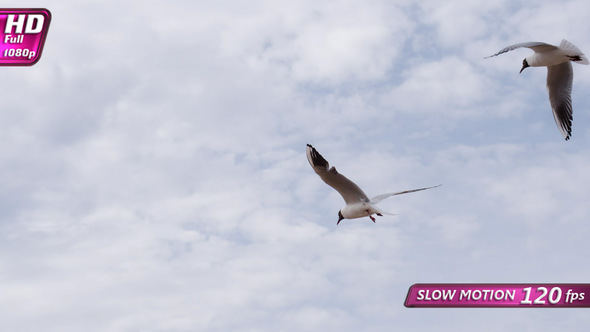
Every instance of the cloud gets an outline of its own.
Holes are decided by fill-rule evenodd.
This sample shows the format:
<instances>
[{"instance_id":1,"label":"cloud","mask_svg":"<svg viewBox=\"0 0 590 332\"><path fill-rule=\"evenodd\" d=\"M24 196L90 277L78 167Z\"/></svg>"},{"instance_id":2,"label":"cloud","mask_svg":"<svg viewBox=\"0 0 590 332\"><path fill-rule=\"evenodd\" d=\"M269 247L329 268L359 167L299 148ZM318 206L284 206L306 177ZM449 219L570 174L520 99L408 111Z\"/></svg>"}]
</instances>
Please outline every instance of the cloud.
<instances>
[{"instance_id":1,"label":"cloud","mask_svg":"<svg viewBox=\"0 0 590 332\"><path fill-rule=\"evenodd\" d=\"M490 85L489 80L468 63L456 57L452 57L436 61L420 64L410 68L404 75L403 83L399 87L394 87L391 95L387 97L389 104L407 112L430 112L434 113L445 112L445 116L458 117L470 116L475 110L469 106L484 101L480 99L485 96Z\"/></svg>"},{"instance_id":2,"label":"cloud","mask_svg":"<svg viewBox=\"0 0 590 332\"><path fill-rule=\"evenodd\" d=\"M586 177L588 127L585 66L576 66L574 137L564 143L551 118L542 69L516 75L523 53L482 60L486 56L511 43L542 38L558 43L564 32L542 25L543 17L565 28L569 19L577 23L570 39L584 50L582 9L548 17L552 11L584 4L572 1L561 7L542 2L532 7L504 2L474 5L459 1L447 3L324 2L270 3L146 3L139 7L123 0L116 5L99 2L57 4L49 8L54 15L42 60L31 68L2 68L3 111L0 120L0 212L3 321L8 329L57 331L330 330L389 330L393 326L406 330L449 329L483 323L492 330L520 324L523 316L487 311L416 311L401 307L409 285L418 282L519 282L581 280L589 273L578 261L587 236ZM387 199L379 205L398 215L379 218L375 225L367 218L336 223L336 212L344 205L340 196L318 178L305 160L305 143L312 143L331 163L371 195L443 183L441 188ZM584 322L577 311L524 312L533 329L569 320L573 328Z\"/></svg>"}]
</instances>

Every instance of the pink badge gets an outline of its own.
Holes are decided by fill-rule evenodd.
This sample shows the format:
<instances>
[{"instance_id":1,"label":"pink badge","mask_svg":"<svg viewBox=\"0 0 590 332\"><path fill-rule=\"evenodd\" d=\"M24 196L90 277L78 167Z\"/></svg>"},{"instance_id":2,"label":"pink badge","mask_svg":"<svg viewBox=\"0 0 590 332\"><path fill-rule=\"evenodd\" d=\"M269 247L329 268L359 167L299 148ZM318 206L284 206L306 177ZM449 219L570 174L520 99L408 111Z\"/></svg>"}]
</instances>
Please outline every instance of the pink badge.
<instances>
[{"instance_id":1,"label":"pink badge","mask_svg":"<svg viewBox=\"0 0 590 332\"><path fill-rule=\"evenodd\" d=\"M41 56L51 19L51 14L49 10L45 9L14 9L0 8L0 65L5 66L31 66L38 62Z\"/></svg>"}]
</instances>

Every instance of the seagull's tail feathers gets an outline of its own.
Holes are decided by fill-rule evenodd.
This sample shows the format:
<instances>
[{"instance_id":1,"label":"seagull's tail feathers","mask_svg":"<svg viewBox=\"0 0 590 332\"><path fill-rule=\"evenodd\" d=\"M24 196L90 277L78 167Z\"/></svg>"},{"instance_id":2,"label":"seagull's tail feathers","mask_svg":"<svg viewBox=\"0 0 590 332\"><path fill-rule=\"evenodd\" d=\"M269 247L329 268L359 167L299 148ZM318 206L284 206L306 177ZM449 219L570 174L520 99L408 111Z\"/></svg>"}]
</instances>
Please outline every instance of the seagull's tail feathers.
<instances>
[{"instance_id":1,"label":"seagull's tail feathers","mask_svg":"<svg viewBox=\"0 0 590 332\"><path fill-rule=\"evenodd\" d=\"M377 215L381 216L383 215L387 215L394 216L398 214L396 214L385 211L378 207L374 204L372 204L372 207Z\"/></svg>"},{"instance_id":2,"label":"seagull's tail feathers","mask_svg":"<svg viewBox=\"0 0 590 332\"><path fill-rule=\"evenodd\" d=\"M560 49L565 50L569 52L571 52L572 53L567 55L575 56L579 56L580 60L573 61L579 64L589 65L590 63L588 59L580 49L570 42L564 39L563 39L560 45Z\"/></svg>"},{"instance_id":3,"label":"seagull's tail feathers","mask_svg":"<svg viewBox=\"0 0 590 332\"><path fill-rule=\"evenodd\" d=\"M402 192L390 193L383 194L373 197L370 201L371 204L376 204L383 200L383 199L387 198L391 196L409 193L425 190L435 188L440 186L442 185L438 185L436 186L428 187L403 191Z\"/></svg>"},{"instance_id":4,"label":"seagull's tail feathers","mask_svg":"<svg viewBox=\"0 0 590 332\"><path fill-rule=\"evenodd\" d=\"M394 216L398 214L388 212L386 211L381 210L383 209L378 209L380 214L385 215Z\"/></svg>"}]
</instances>

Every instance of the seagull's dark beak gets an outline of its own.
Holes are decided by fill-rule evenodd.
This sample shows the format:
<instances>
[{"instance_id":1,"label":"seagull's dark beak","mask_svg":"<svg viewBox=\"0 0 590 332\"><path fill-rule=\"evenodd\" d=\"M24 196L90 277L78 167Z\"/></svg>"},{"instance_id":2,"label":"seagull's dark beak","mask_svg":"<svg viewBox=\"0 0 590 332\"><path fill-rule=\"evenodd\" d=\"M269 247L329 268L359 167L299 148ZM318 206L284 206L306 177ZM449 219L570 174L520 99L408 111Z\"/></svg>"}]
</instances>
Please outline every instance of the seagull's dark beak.
<instances>
[{"instance_id":1,"label":"seagull's dark beak","mask_svg":"<svg viewBox=\"0 0 590 332\"><path fill-rule=\"evenodd\" d=\"M338 218L337 225L338 225L340 221L344 219L344 218L342 214L340 210L338 213L339 220Z\"/></svg>"},{"instance_id":2,"label":"seagull's dark beak","mask_svg":"<svg viewBox=\"0 0 590 332\"><path fill-rule=\"evenodd\" d=\"M520 71L519 74L523 72L522 71L526 68L530 66L529 65L527 61L526 60L525 58L523 61L523 66Z\"/></svg>"}]
</instances>

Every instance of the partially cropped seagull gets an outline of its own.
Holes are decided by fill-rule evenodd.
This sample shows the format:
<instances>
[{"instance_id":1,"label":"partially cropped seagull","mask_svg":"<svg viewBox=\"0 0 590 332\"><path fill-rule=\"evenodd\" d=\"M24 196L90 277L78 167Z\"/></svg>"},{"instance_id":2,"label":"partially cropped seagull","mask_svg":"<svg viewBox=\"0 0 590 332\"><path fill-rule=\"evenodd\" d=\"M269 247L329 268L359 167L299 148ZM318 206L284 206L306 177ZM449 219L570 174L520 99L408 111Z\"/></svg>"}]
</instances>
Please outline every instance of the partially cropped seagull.
<instances>
[{"instance_id":1,"label":"partially cropped seagull","mask_svg":"<svg viewBox=\"0 0 590 332\"><path fill-rule=\"evenodd\" d=\"M588 65L589 61L585 56L576 46L564 39L561 43L559 47L540 42L530 42L515 44L507 47L501 50L497 53L486 58L496 56L518 48L524 47L532 49L535 53L528 56L523 60L523 66L520 72L529 67L535 67L546 66L548 69L547 82L547 87L550 103L552 108L555 121L565 140L569 140L571 133L571 125L573 118L572 114L573 112L571 98L573 76L573 72L571 62L576 62L580 64Z\"/></svg>"},{"instance_id":2,"label":"partially cropped seagull","mask_svg":"<svg viewBox=\"0 0 590 332\"><path fill-rule=\"evenodd\" d=\"M329 164L317 151L313 146L307 143L307 159L316 173L320 176L322 180L341 194L345 201L346 205L338 213L338 218L337 226L342 219L353 219L367 216L374 222L377 220L371 215L375 214L381 216L384 214L390 214L379 209L375 204L390 196L409 193L434 188L441 185L430 187L410 190L394 193L386 193L369 199L365 193L354 183L344 176L337 172L335 167L329 168Z\"/></svg>"}]
</instances>

